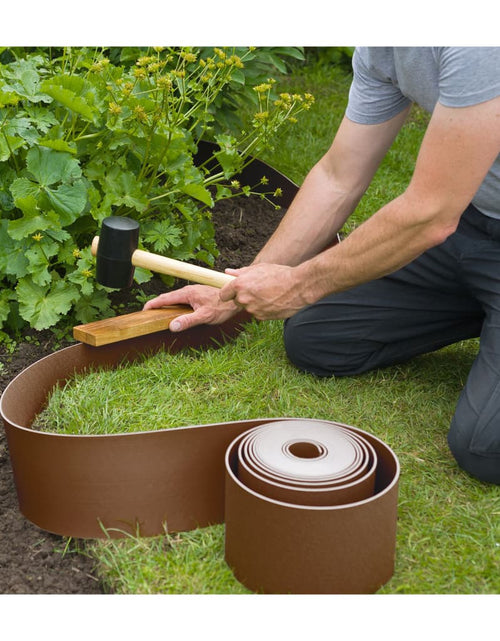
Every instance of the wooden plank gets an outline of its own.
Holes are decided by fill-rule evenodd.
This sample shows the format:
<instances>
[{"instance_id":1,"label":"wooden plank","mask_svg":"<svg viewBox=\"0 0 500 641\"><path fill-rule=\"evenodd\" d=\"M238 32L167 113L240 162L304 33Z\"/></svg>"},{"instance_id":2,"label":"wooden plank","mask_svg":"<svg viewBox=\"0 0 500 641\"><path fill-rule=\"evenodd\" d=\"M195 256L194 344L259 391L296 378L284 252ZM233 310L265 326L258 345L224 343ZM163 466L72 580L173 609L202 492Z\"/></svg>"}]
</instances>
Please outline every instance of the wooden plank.
<instances>
[{"instance_id":1,"label":"wooden plank","mask_svg":"<svg viewBox=\"0 0 500 641\"><path fill-rule=\"evenodd\" d=\"M192 312L191 308L187 306L177 305L156 309L144 310L82 325L73 328L73 337L79 341L96 347L163 330L168 329L171 321L178 316Z\"/></svg>"}]
</instances>

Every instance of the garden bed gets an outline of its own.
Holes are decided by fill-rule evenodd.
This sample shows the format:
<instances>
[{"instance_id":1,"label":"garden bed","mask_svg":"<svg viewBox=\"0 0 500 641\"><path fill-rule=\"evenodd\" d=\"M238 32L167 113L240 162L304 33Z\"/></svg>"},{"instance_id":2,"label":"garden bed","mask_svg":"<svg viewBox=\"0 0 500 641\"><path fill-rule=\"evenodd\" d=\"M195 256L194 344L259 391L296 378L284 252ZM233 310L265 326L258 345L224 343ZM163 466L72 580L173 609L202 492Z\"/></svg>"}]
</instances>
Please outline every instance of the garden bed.
<instances>
[{"instance_id":1,"label":"garden bed","mask_svg":"<svg viewBox=\"0 0 500 641\"><path fill-rule=\"evenodd\" d=\"M0 594L102 594L104 589L94 571L92 560L81 554L71 552L75 546L63 538L43 531L25 519L19 511L5 435L2 428L0 432L0 544ZM277 210L263 199L242 197L218 203L214 213L217 244L220 252L215 268L221 270L227 267L238 267L249 263L276 227L285 210ZM32 338L27 336L25 342L20 342L12 356L0 347L0 395L15 375L37 360L63 346L50 332L31 332ZM142 288L149 295L164 291L166 287L156 278ZM125 304L123 312L132 311L137 304L129 294L121 293L116 299Z\"/></svg>"}]
</instances>

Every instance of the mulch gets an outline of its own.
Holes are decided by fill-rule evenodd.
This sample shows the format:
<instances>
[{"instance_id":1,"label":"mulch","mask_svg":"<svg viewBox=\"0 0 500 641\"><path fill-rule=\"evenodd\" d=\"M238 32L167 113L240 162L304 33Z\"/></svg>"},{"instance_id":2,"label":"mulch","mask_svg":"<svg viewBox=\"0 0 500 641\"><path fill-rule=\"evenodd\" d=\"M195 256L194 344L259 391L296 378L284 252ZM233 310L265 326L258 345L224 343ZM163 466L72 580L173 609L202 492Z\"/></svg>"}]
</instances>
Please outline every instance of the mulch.
<instances>
[{"instance_id":1,"label":"mulch","mask_svg":"<svg viewBox=\"0 0 500 641\"><path fill-rule=\"evenodd\" d=\"M8 450L4 431L0 428L0 594L102 594L106 591L96 572L93 560L81 553L76 552L74 542L69 543L65 538L43 531L23 517L19 510ZM285 211L275 209L263 199L241 197L218 203L213 213L217 245L221 253L214 267L220 271L228 267L238 267L249 264L276 227ZM58 342L49 331L31 332L32 339L19 343L14 353L10 354L0 346L0 395L11 380L30 364L68 344ZM149 294L155 294L165 290L165 286L156 278L143 289ZM132 293L122 294L120 300L135 310ZM127 307L119 313L128 312Z\"/></svg>"}]
</instances>

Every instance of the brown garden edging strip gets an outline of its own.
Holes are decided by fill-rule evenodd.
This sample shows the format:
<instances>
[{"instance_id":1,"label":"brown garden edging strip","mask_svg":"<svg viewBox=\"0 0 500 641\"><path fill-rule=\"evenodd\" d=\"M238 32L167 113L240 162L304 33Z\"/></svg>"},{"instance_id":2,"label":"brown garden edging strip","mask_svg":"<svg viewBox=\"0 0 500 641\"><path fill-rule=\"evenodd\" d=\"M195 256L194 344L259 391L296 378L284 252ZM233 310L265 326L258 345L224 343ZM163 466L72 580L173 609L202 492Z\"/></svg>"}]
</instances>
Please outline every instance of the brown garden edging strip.
<instances>
[{"instance_id":1,"label":"brown garden edging strip","mask_svg":"<svg viewBox=\"0 0 500 641\"><path fill-rule=\"evenodd\" d=\"M175 335L166 330L125 340L129 328L117 327L120 341L98 347L81 343L56 352L32 364L11 381L0 399L0 412L5 428L21 514L39 527L60 535L82 538L119 537L127 533L151 536L169 531L184 531L226 521L226 559L237 579L253 591L268 593L373 593L389 580L394 571L399 463L391 449L378 438L355 428L324 420L320 424L347 431L353 439L365 440L360 449L369 453L358 471L349 469L345 477L332 480L333 486L315 480L305 488L287 486L300 484L289 478L268 478L263 486L260 467L248 487L241 479L238 451L242 441L270 423L297 424L294 418L269 418L101 436L78 436L41 432L31 429L34 418L43 409L52 387L91 367L113 368L162 349L173 353L189 346L199 348L219 344L237 335L249 315L242 314L220 327L199 327ZM259 189L272 193L278 186L284 194L276 202L288 208L298 187L281 173L255 158L239 176L244 184L258 185L264 175L270 182ZM298 459L310 456L310 447L318 447L312 459L328 447L309 438L308 428L298 443L283 443ZM214 144L202 142L197 160L202 163L213 154ZM307 421L306 429L318 422ZM297 489L297 503L292 502Z\"/></svg>"},{"instance_id":2,"label":"brown garden edging strip","mask_svg":"<svg viewBox=\"0 0 500 641\"><path fill-rule=\"evenodd\" d=\"M35 417L41 411L53 386L90 367L113 367L164 348L172 353L188 346L204 347L222 342L236 335L247 317L243 314L220 327L199 327L176 335L166 331L100 347L79 344L60 350L34 363L11 381L0 400L0 411L6 432L20 508L25 517L41 528L61 535L86 538L123 536L125 532L150 536L169 531L183 531L222 522L226 522L226 559L238 579L252 591L271 593L372 593L391 578L394 567L399 462L391 449L379 439L354 427L340 426L357 439L364 439L372 453L358 476L365 479L376 458L372 489L359 500L347 497L350 503L334 505L300 505L269 497L245 486L238 476L237 448L248 431L273 422L297 423L293 418L269 418L104 436L80 436L40 432L30 428ZM316 441L305 435L285 447L308 446ZM358 474L349 468L346 486ZM321 420L321 424L339 428L338 423ZM310 455L298 452L299 460ZM308 421L309 427L319 422Z\"/></svg>"}]
</instances>

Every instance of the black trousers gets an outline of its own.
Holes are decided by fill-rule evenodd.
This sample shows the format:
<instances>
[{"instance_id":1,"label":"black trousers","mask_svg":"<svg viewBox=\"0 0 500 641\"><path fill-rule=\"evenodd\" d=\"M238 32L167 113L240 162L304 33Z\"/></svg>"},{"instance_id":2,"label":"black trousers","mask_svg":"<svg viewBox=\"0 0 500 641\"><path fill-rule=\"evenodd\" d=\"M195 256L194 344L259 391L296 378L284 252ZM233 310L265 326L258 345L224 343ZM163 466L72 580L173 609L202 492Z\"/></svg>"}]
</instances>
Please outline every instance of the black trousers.
<instances>
[{"instance_id":1,"label":"black trousers","mask_svg":"<svg viewBox=\"0 0 500 641\"><path fill-rule=\"evenodd\" d=\"M284 329L285 347L289 358L298 367L319 376L351 376L373 369L403 362L416 355L432 351L461 340L480 336L480 348L458 402L448 435L449 446L459 465L472 475L486 482L500 484L500 221L485 216L471 205L463 214L457 231L442 244L426 252L407 266L387 276L342 293L329 296L304 309L285 322Z\"/></svg>"}]
</instances>

